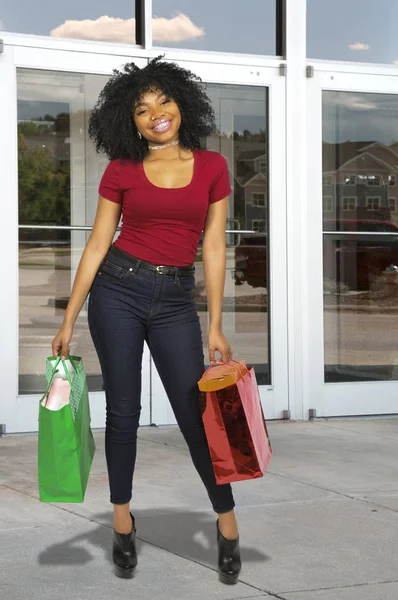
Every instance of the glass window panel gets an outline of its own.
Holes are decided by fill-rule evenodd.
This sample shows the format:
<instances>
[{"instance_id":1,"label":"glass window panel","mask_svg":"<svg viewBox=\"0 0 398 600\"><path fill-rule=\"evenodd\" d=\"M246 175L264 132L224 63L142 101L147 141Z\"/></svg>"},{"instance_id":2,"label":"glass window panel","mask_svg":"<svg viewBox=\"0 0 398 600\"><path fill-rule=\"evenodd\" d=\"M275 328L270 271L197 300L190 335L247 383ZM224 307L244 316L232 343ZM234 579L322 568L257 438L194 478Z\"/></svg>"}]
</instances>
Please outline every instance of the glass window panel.
<instances>
[{"instance_id":1,"label":"glass window panel","mask_svg":"<svg viewBox=\"0 0 398 600\"><path fill-rule=\"evenodd\" d=\"M344 0L307 0L307 56L316 59L328 59L335 60L398 64L398 39L396 35L396 24L398 20L398 3L394 0L352 0L348 2Z\"/></svg>"},{"instance_id":2,"label":"glass window panel","mask_svg":"<svg viewBox=\"0 0 398 600\"><path fill-rule=\"evenodd\" d=\"M51 4L51 10L46 3L34 2L27 0L17 0L2 3L0 18L0 29L11 32L56 37L131 44L135 44L135 0L115 0L111 5L103 0L95 2L88 0L81 2L77 0L70 0L67 4L55 2Z\"/></svg>"},{"instance_id":3,"label":"glass window panel","mask_svg":"<svg viewBox=\"0 0 398 600\"><path fill-rule=\"evenodd\" d=\"M276 0L251 0L248 5L238 0L218 0L216 4L210 0L181 0L177 6L174 0L153 0L153 42L154 46L170 47L252 54L276 55Z\"/></svg>"},{"instance_id":4,"label":"glass window panel","mask_svg":"<svg viewBox=\"0 0 398 600\"><path fill-rule=\"evenodd\" d=\"M87 239L87 233L48 229L34 230L21 229L19 239L19 394L43 393L45 358L51 354L51 342L62 323L64 312L70 295L72 275L79 261ZM90 392L102 390L102 379L97 358L88 329L86 308L84 306L76 322L72 344L73 353L83 357Z\"/></svg>"},{"instance_id":5,"label":"glass window panel","mask_svg":"<svg viewBox=\"0 0 398 600\"><path fill-rule=\"evenodd\" d=\"M330 382L343 381L398 380L398 351L396 341L396 314L398 307L398 219L396 197L392 196L398 171L398 95L324 91L323 96L323 207L324 331L325 381Z\"/></svg>"},{"instance_id":6,"label":"glass window panel","mask_svg":"<svg viewBox=\"0 0 398 600\"><path fill-rule=\"evenodd\" d=\"M209 84L207 90L215 108L217 127L216 133L205 140L205 147L223 154L228 163L232 192L230 199L228 229L237 231L242 230L256 231L255 234L227 234L227 268L223 312L223 323L225 332L234 350L234 356L256 366L256 375L260 384L270 384L269 326L268 237L268 175L269 171L268 148L268 89L259 87ZM197 266L197 300L203 333L207 332L207 312L201 312L207 310L203 281L203 266L199 255ZM203 335L205 343L208 335Z\"/></svg>"},{"instance_id":7,"label":"glass window panel","mask_svg":"<svg viewBox=\"0 0 398 600\"><path fill-rule=\"evenodd\" d=\"M89 75L18 69L19 212L19 224L27 227L19 230L19 393L37 393L43 391L44 359L51 351L51 341L61 325L76 270L88 236L88 232L57 229L35 229L31 226L89 226L93 224L97 203L99 178L107 163L106 157L97 155L88 137L87 126L89 113L107 80L107 76ZM90 390L102 390L100 370L87 325L86 308L84 306L74 329L73 352L84 357Z\"/></svg>"}]
</instances>

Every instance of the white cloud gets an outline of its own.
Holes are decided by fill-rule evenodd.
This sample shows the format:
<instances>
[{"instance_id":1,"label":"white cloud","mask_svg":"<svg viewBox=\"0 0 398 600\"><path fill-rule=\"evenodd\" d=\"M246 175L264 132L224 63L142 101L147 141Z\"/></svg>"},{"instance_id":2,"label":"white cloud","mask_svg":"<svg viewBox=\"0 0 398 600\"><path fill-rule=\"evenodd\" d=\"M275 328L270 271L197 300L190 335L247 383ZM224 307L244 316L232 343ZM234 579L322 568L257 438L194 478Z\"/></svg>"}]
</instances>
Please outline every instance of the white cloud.
<instances>
[{"instance_id":1,"label":"white cloud","mask_svg":"<svg viewBox=\"0 0 398 600\"><path fill-rule=\"evenodd\" d=\"M68 20L50 32L50 36L57 37L101 41L132 44L135 43L135 19L125 19L103 16L95 20ZM154 41L168 42L177 42L189 39L194 39L205 35L204 29L197 26L185 15L181 13L169 19L157 17L153 18L153 37Z\"/></svg>"},{"instance_id":2,"label":"white cloud","mask_svg":"<svg viewBox=\"0 0 398 600\"><path fill-rule=\"evenodd\" d=\"M393 62L394 65L398 65L398 59L395 59Z\"/></svg>"},{"instance_id":3,"label":"white cloud","mask_svg":"<svg viewBox=\"0 0 398 600\"><path fill-rule=\"evenodd\" d=\"M196 39L205 35L204 29L197 26L193 23L189 17L181 13L169 19L158 17L154 17L153 22L153 37L154 41L168 41L177 42L189 39Z\"/></svg>"},{"instance_id":4,"label":"white cloud","mask_svg":"<svg viewBox=\"0 0 398 600\"><path fill-rule=\"evenodd\" d=\"M357 43L349 44L349 48L352 50L357 51L363 51L368 50L370 49L370 45L358 42Z\"/></svg>"},{"instance_id":5,"label":"white cloud","mask_svg":"<svg viewBox=\"0 0 398 600\"><path fill-rule=\"evenodd\" d=\"M123 43L134 43L135 39L135 19L125 19L102 16L95 20L85 19L87 20L67 20L61 25L51 31L50 35L54 37L68 38Z\"/></svg>"}]
</instances>

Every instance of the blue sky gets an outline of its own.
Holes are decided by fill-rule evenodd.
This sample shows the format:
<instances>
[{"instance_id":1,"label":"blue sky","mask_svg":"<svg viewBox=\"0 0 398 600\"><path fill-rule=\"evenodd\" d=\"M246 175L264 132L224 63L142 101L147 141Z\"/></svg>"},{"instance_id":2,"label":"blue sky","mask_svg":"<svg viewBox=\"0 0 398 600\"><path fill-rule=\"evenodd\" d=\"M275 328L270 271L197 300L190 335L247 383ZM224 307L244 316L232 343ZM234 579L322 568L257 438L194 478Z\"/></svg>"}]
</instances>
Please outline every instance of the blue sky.
<instances>
[{"instance_id":1,"label":"blue sky","mask_svg":"<svg viewBox=\"0 0 398 600\"><path fill-rule=\"evenodd\" d=\"M154 45L184 48L273 55L275 51L275 0L153 0L154 28ZM391 63L398 60L398 38L396 34L398 21L398 0L308 0L308 56L312 58ZM55 29L61 38L72 31L74 37L103 39L111 41L133 42L134 26L134 0L115 0L111 3L104 0L71 0L67 2L53 2L51 6L29 0L4 0L0 5L0 20L3 30L48 35ZM65 25L66 20L73 21L68 29ZM114 22L115 17L122 21ZM87 24L86 19L93 21Z\"/></svg>"}]
</instances>

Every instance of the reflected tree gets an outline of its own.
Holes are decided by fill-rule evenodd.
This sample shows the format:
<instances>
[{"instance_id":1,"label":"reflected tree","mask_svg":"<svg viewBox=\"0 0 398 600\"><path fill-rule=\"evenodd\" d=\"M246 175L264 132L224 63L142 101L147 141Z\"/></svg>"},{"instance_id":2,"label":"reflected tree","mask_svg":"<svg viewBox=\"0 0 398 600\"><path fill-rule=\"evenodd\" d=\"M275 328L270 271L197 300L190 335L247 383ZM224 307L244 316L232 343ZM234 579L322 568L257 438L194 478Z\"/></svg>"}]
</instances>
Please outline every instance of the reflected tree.
<instances>
[{"instance_id":1,"label":"reflected tree","mask_svg":"<svg viewBox=\"0 0 398 600\"><path fill-rule=\"evenodd\" d=\"M33 139L48 132L48 125L46 131L42 130L40 125L31 122L19 123L18 130L18 144L19 194L19 223L24 224L38 224L67 225L70 221L70 183L69 168L65 170L65 163L61 166L60 162L47 146Z\"/></svg>"}]
</instances>

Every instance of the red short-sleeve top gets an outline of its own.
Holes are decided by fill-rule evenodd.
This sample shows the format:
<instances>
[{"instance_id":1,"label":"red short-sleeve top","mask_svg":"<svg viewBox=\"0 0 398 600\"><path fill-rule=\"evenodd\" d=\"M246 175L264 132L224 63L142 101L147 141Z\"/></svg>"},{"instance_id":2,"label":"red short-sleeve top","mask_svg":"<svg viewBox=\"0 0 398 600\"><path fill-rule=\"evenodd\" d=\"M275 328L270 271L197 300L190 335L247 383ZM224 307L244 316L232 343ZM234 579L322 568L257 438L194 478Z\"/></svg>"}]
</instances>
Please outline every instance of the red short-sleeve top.
<instances>
[{"instance_id":1,"label":"red short-sleeve top","mask_svg":"<svg viewBox=\"0 0 398 600\"><path fill-rule=\"evenodd\" d=\"M226 197L231 193L229 174L226 160L217 152L201 150L194 152L194 167L192 181L186 187L169 189L158 187L150 182L145 173L142 162L138 163L128 160L114 160L109 163L102 177L99 188L99 193L103 198L122 205L122 227L121 232L115 243L117 247L135 257L157 265L185 266L194 263L201 234L203 230L209 205Z\"/></svg>"}]
</instances>

